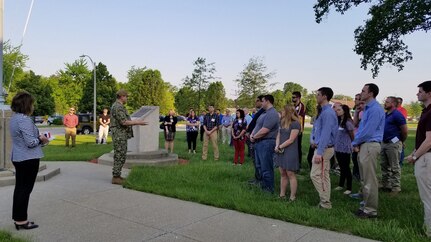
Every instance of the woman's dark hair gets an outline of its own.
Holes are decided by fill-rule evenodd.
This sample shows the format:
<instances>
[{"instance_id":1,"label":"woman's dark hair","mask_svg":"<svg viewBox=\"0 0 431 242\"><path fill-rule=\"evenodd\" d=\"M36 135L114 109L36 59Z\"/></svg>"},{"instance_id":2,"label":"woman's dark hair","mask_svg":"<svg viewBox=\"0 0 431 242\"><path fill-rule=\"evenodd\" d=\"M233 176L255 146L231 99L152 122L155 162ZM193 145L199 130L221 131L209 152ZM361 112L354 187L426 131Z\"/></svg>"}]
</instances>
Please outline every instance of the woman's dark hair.
<instances>
[{"instance_id":1,"label":"woman's dark hair","mask_svg":"<svg viewBox=\"0 0 431 242\"><path fill-rule=\"evenodd\" d=\"M22 91L21 91L14 96L12 100L11 107L12 111L16 113L21 113L30 116L33 112L33 105L35 101L34 97L30 94L28 92Z\"/></svg>"},{"instance_id":2,"label":"woman's dark hair","mask_svg":"<svg viewBox=\"0 0 431 242\"><path fill-rule=\"evenodd\" d=\"M240 113L240 118L243 119L245 118L245 114L243 110L241 109L236 110Z\"/></svg>"},{"instance_id":3,"label":"woman's dark hair","mask_svg":"<svg viewBox=\"0 0 431 242\"><path fill-rule=\"evenodd\" d=\"M191 118L192 116L192 112L194 114L193 117L196 117L196 114L194 110L192 108L191 111L187 114L186 118L187 117Z\"/></svg>"},{"instance_id":4,"label":"woman's dark hair","mask_svg":"<svg viewBox=\"0 0 431 242\"><path fill-rule=\"evenodd\" d=\"M345 128L346 126L346 122L350 120L351 122L352 120L350 112L350 108L346 105L341 105L342 110L343 108L344 114L342 120L341 117L338 117L338 122L340 126L340 127Z\"/></svg>"}]
</instances>

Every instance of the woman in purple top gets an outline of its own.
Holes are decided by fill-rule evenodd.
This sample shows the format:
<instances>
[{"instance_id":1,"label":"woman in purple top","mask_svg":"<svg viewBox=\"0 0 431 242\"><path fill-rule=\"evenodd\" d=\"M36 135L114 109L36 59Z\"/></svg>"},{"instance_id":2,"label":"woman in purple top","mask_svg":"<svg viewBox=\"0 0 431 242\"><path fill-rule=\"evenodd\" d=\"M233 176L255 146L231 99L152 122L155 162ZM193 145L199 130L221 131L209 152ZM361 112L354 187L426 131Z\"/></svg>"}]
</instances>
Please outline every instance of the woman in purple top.
<instances>
[{"instance_id":1,"label":"woman in purple top","mask_svg":"<svg viewBox=\"0 0 431 242\"><path fill-rule=\"evenodd\" d=\"M231 132L233 140L234 147L235 149L234 162L235 166L238 162L238 156L240 160L240 164L241 166L244 162L245 139L246 139L245 135L247 124L244 111L242 109L238 109L236 112L236 118L233 123L232 126L232 130Z\"/></svg>"},{"instance_id":2,"label":"woman in purple top","mask_svg":"<svg viewBox=\"0 0 431 242\"><path fill-rule=\"evenodd\" d=\"M352 188L352 174L350 168L350 158L352 151L352 147L351 143L354 138L354 124L350 114L350 108L346 105L341 105L335 109L338 119L339 126L334 147L336 155L337 160L339 164L341 171L339 182L339 186L334 190L343 190L345 181L347 180L345 195L350 195Z\"/></svg>"},{"instance_id":3,"label":"woman in purple top","mask_svg":"<svg viewBox=\"0 0 431 242\"><path fill-rule=\"evenodd\" d=\"M198 117L196 117L195 113L192 109L189 113L186 124L186 132L188 147L188 152L191 153L192 151L192 143L193 145L193 153L196 153L196 142L198 134L199 126L200 122Z\"/></svg>"}]
</instances>

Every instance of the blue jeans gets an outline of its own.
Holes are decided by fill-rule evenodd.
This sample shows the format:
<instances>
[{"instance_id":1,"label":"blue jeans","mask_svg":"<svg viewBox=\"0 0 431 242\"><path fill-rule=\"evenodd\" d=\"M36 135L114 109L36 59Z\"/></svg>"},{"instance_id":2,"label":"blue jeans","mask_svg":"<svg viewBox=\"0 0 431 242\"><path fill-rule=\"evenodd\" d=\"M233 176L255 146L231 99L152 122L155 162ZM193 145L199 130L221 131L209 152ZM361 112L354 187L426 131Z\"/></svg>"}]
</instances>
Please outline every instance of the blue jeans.
<instances>
[{"instance_id":1,"label":"blue jeans","mask_svg":"<svg viewBox=\"0 0 431 242\"><path fill-rule=\"evenodd\" d=\"M260 141L255 144L256 163L256 167L260 172L262 178L261 185L262 189L269 192L274 193L274 173L273 160L273 156L275 145L275 139L268 139Z\"/></svg>"}]
</instances>

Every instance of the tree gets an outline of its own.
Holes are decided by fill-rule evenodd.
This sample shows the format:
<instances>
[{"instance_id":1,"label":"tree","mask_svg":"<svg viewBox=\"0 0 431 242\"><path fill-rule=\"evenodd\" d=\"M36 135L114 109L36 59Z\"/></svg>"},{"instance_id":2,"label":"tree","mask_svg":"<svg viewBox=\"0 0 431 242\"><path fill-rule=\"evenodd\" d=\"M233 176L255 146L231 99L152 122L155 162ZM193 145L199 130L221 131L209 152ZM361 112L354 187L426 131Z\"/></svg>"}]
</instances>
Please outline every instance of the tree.
<instances>
[{"instance_id":1,"label":"tree","mask_svg":"<svg viewBox=\"0 0 431 242\"><path fill-rule=\"evenodd\" d=\"M333 99L340 100L353 101L353 98L350 96L345 95L341 94L337 94L333 96Z\"/></svg>"},{"instance_id":2,"label":"tree","mask_svg":"<svg viewBox=\"0 0 431 242\"><path fill-rule=\"evenodd\" d=\"M286 96L282 90L276 90L270 94L273 95L274 99L274 105L273 103L274 108L278 111L280 111L284 109L284 107L290 99L287 99Z\"/></svg>"},{"instance_id":3,"label":"tree","mask_svg":"<svg viewBox=\"0 0 431 242\"><path fill-rule=\"evenodd\" d=\"M307 102L306 98L308 93L307 89L303 87L299 84L294 82L286 82L283 87L283 92L285 96L286 101L290 101L292 96L293 92L297 91L301 93L301 99L304 104Z\"/></svg>"},{"instance_id":4,"label":"tree","mask_svg":"<svg viewBox=\"0 0 431 242\"><path fill-rule=\"evenodd\" d=\"M423 107L423 105L419 102L415 101L417 102L412 102L404 107L406 108L408 112L408 116L413 117L411 118L416 118L420 117Z\"/></svg>"},{"instance_id":5,"label":"tree","mask_svg":"<svg viewBox=\"0 0 431 242\"><path fill-rule=\"evenodd\" d=\"M306 114L311 117L312 117L316 116L317 112L316 106L317 107L316 93L314 90L313 92L309 94L304 98L305 100L303 101L306 109Z\"/></svg>"},{"instance_id":6,"label":"tree","mask_svg":"<svg viewBox=\"0 0 431 242\"><path fill-rule=\"evenodd\" d=\"M146 69L146 67L142 68L138 68L132 67L128 72L128 77L129 81L127 85L127 88L129 92L129 96L128 105L132 110L136 110L142 106L161 106L163 105L162 101L165 94L166 86L161 76L161 74L159 70Z\"/></svg>"},{"instance_id":7,"label":"tree","mask_svg":"<svg viewBox=\"0 0 431 242\"><path fill-rule=\"evenodd\" d=\"M181 114L185 114L188 113L189 109L192 108L196 109L199 114L202 110L197 109L197 105L196 101L197 93L192 88L187 86L183 86L183 87L179 89L177 93L175 95L175 105L177 112Z\"/></svg>"},{"instance_id":8,"label":"tree","mask_svg":"<svg viewBox=\"0 0 431 242\"><path fill-rule=\"evenodd\" d=\"M3 88L8 89L11 81L20 79L24 73L24 68L28 59L28 56L21 53L19 47L15 47L11 45L9 40L5 42L4 41L3 50ZM12 77L12 72L14 73ZM15 70L14 68L15 65Z\"/></svg>"},{"instance_id":9,"label":"tree","mask_svg":"<svg viewBox=\"0 0 431 242\"><path fill-rule=\"evenodd\" d=\"M198 57L196 61L192 64L195 66L191 77L187 76L184 80L184 86L190 87L192 89L197 93L197 97L196 104L198 110L201 110L201 101L203 98L203 92L207 90L210 80L216 78L212 75L216 72L215 63L206 63L206 58Z\"/></svg>"},{"instance_id":10,"label":"tree","mask_svg":"<svg viewBox=\"0 0 431 242\"><path fill-rule=\"evenodd\" d=\"M357 54L361 56L361 66L365 71L370 65L373 78L377 76L381 66L386 63L393 64L400 72L404 67L404 63L412 59L412 53L408 50L408 46L403 42L402 38L407 35L417 31L427 31L431 29L431 1L427 0L389 0L385 1L381 0L376 1L368 0L318 0L314 6L316 22L320 23L323 17L328 14L331 8L336 8L334 10L343 14L352 7L357 6L363 3L372 3L368 13L372 17L366 21L364 25L358 27L354 32L356 44L354 50Z\"/></svg>"},{"instance_id":11,"label":"tree","mask_svg":"<svg viewBox=\"0 0 431 242\"><path fill-rule=\"evenodd\" d=\"M106 67L107 66L100 62L96 67L96 114L101 113L104 108L109 108L116 99L116 95L117 90L115 78L110 74ZM83 91L83 94L79 104L80 112L86 112L93 113L93 109L94 97L93 93L94 89L94 77L92 74L86 81L85 87Z\"/></svg>"},{"instance_id":12,"label":"tree","mask_svg":"<svg viewBox=\"0 0 431 242\"><path fill-rule=\"evenodd\" d=\"M206 93L205 106L213 105L215 108L219 108L221 110L225 110L227 106L227 102L225 90L222 82L221 81L217 81L210 84Z\"/></svg>"},{"instance_id":13,"label":"tree","mask_svg":"<svg viewBox=\"0 0 431 242\"><path fill-rule=\"evenodd\" d=\"M175 91L176 87L171 85L170 83L165 82L164 85L165 85L164 90L164 94L162 97L160 108L159 112L165 114L166 114L170 111L168 110L175 110Z\"/></svg>"},{"instance_id":14,"label":"tree","mask_svg":"<svg viewBox=\"0 0 431 242\"><path fill-rule=\"evenodd\" d=\"M238 92L239 96L237 102L243 106L249 107L253 106L255 98L259 95L267 93L267 88L269 80L275 75L275 72L267 72L267 68L263 61L261 57L254 57L249 59L249 63L245 66L243 71L239 75L239 79L235 80L238 84Z\"/></svg>"},{"instance_id":15,"label":"tree","mask_svg":"<svg viewBox=\"0 0 431 242\"><path fill-rule=\"evenodd\" d=\"M14 86L14 92L22 91L26 91L33 95L35 98L34 110L33 115L38 116L42 116L49 115L53 114L55 110L55 106L54 99L52 95L53 91L51 87L48 85L47 81L43 79L40 75L37 75L32 71L24 73L21 79L17 80Z\"/></svg>"},{"instance_id":16,"label":"tree","mask_svg":"<svg viewBox=\"0 0 431 242\"><path fill-rule=\"evenodd\" d=\"M82 98L85 86L87 82L92 76L92 72L88 68L86 62L82 58L77 60L72 63L65 63L65 70L59 70L56 75L58 78L58 88L53 88L56 92L56 94L63 96L64 103L61 104L61 113L66 113L67 108L72 107L77 107L78 111L81 111L79 105ZM51 84L57 84L51 82Z\"/></svg>"}]
</instances>

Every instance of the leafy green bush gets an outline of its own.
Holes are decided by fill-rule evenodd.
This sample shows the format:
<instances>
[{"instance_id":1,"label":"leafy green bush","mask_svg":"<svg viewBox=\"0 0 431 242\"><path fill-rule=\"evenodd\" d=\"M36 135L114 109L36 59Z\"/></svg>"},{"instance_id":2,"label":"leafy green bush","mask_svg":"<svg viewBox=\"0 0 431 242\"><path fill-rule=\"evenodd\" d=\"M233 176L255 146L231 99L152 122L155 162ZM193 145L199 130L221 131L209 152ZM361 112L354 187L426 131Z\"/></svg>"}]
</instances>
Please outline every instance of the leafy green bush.
<instances>
[{"instance_id":1,"label":"leafy green bush","mask_svg":"<svg viewBox=\"0 0 431 242\"><path fill-rule=\"evenodd\" d=\"M63 125L63 122L61 118L56 118L58 119L54 119L52 123L54 125Z\"/></svg>"}]
</instances>

